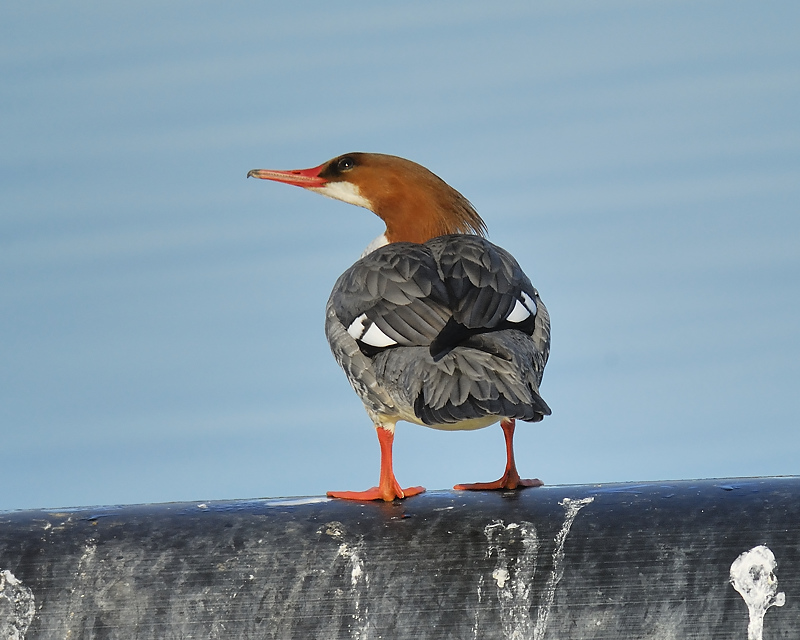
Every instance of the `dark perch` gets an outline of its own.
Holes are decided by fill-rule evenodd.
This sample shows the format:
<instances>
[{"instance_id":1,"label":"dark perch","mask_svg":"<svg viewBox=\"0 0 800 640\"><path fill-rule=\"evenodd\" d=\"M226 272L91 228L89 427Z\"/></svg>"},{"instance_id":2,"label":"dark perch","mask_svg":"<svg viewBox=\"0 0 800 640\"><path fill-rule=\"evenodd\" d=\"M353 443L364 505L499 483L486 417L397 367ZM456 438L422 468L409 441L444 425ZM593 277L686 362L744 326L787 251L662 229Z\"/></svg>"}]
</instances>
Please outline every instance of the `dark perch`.
<instances>
[{"instance_id":1,"label":"dark perch","mask_svg":"<svg viewBox=\"0 0 800 640\"><path fill-rule=\"evenodd\" d=\"M800 477L552 487L497 493L431 492L396 503L352 503L321 498L172 504L0 513L0 638L129 638L162 640L171 638L438 639L726 638L761 638L773 638L794 637L800 627ZM731 585L732 565L738 588Z\"/></svg>"}]
</instances>

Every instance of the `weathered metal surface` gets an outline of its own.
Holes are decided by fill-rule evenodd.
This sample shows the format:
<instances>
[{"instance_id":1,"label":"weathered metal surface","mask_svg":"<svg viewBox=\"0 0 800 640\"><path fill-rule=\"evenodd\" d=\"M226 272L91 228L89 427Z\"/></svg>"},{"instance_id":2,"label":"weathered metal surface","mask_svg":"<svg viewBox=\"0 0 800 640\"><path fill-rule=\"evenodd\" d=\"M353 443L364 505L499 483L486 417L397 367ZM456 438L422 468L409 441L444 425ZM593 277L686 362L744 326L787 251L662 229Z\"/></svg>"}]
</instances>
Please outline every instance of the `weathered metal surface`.
<instances>
[{"instance_id":1,"label":"weathered metal surface","mask_svg":"<svg viewBox=\"0 0 800 640\"><path fill-rule=\"evenodd\" d=\"M796 637L800 628L800 478L784 478L553 487L501 493L431 492L399 503L351 503L320 498L153 505L0 514L0 638L170 639L174 638L441 639L723 638L727 640Z\"/></svg>"}]
</instances>

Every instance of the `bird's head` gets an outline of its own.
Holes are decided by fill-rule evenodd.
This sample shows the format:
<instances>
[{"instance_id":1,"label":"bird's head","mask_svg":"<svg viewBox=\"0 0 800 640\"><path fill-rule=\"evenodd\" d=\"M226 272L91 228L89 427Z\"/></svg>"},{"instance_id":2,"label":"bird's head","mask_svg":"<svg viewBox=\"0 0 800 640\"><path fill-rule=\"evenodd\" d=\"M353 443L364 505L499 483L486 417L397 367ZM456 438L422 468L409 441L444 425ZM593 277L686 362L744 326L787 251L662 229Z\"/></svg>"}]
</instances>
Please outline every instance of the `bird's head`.
<instances>
[{"instance_id":1,"label":"bird's head","mask_svg":"<svg viewBox=\"0 0 800 640\"><path fill-rule=\"evenodd\" d=\"M319 166L309 169L282 171L258 169L249 171L248 176L299 186L317 193L371 210L386 223L386 237L389 242L407 241L421 243L438 236L453 233L467 233L484 235L486 228L483 221L467 199L437 176L421 165L399 157L382 154L355 152L333 158Z\"/></svg>"}]
</instances>

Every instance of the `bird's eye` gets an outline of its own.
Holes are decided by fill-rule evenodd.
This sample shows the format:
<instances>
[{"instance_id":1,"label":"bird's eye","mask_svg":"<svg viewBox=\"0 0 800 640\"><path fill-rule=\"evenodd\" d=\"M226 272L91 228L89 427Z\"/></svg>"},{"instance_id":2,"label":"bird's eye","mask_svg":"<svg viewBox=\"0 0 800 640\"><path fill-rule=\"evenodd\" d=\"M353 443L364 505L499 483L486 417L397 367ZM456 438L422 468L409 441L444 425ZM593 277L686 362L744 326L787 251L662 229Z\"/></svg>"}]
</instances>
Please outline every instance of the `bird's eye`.
<instances>
[{"instance_id":1,"label":"bird's eye","mask_svg":"<svg viewBox=\"0 0 800 640\"><path fill-rule=\"evenodd\" d=\"M340 171L346 171L351 169L355 166L355 162L353 158L349 156L344 156L337 161L337 169Z\"/></svg>"}]
</instances>

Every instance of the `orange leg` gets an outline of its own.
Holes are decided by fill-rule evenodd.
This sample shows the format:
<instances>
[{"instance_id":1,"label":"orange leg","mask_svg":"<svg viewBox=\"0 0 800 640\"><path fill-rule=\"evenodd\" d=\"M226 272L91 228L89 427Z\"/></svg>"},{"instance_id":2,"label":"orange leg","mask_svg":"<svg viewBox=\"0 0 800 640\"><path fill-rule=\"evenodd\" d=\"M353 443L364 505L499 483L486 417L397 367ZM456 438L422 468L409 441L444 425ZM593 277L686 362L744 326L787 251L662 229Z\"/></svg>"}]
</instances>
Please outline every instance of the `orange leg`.
<instances>
[{"instance_id":1,"label":"orange leg","mask_svg":"<svg viewBox=\"0 0 800 640\"><path fill-rule=\"evenodd\" d=\"M393 472L392 451L394 432L379 426L376 428L381 450L381 465L379 486L363 491L327 491L327 497L362 501L373 500L383 500L389 502L395 499L400 499L424 492L426 488L419 486L402 489L396 479Z\"/></svg>"},{"instance_id":2,"label":"orange leg","mask_svg":"<svg viewBox=\"0 0 800 640\"><path fill-rule=\"evenodd\" d=\"M538 479L521 479L516 467L513 448L513 437L515 429L515 419L501 420L501 426L503 430L505 439L507 458L507 462L504 474L501 478L493 482L462 484L455 485L454 489L459 490L489 490L512 489L531 487L538 487L544 484Z\"/></svg>"}]
</instances>

